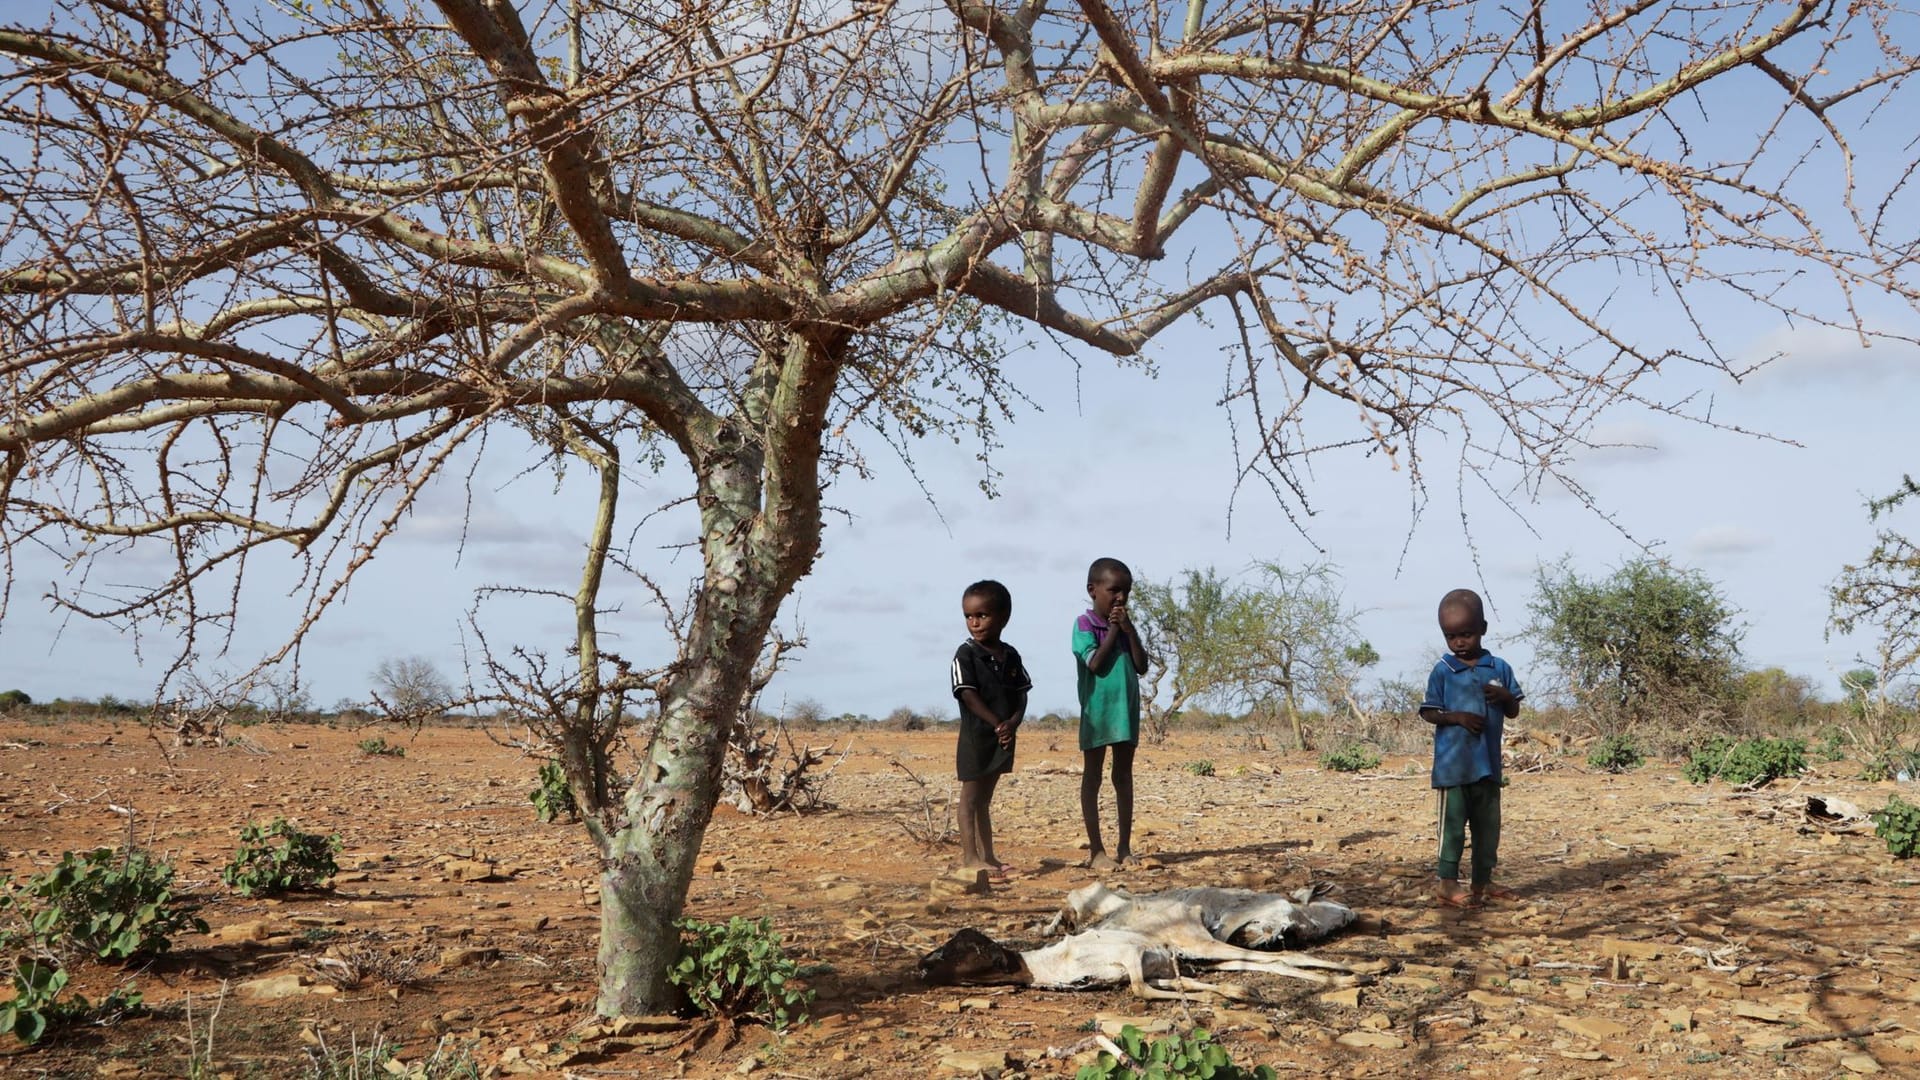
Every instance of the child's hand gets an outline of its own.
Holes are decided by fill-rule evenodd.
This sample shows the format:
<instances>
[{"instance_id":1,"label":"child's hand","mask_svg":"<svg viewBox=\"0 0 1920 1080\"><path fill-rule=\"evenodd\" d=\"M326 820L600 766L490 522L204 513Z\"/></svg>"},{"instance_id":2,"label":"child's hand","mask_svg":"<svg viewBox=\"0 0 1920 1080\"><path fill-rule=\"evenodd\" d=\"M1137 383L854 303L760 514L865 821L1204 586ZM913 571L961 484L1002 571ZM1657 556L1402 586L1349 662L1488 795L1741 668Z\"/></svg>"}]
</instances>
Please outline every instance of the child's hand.
<instances>
[{"instance_id":1,"label":"child's hand","mask_svg":"<svg viewBox=\"0 0 1920 1080\"><path fill-rule=\"evenodd\" d=\"M1010 746L1013 740L1016 725L1008 722L1002 722L995 727L998 744L1002 746Z\"/></svg>"},{"instance_id":2,"label":"child's hand","mask_svg":"<svg viewBox=\"0 0 1920 1080\"><path fill-rule=\"evenodd\" d=\"M1448 721L1453 724L1464 728L1472 734L1479 735L1483 730L1487 719L1479 713L1464 711L1452 711L1444 714Z\"/></svg>"},{"instance_id":3,"label":"child's hand","mask_svg":"<svg viewBox=\"0 0 1920 1080\"><path fill-rule=\"evenodd\" d=\"M1129 629L1129 616L1123 601L1116 601L1108 614L1108 621L1113 628L1123 630Z\"/></svg>"},{"instance_id":4,"label":"child's hand","mask_svg":"<svg viewBox=\"0 0 1920 1080\"><path fill-rule=\"evenodd\" d=\"M1483 688L1484 697L1488 703L1500 706L1503 710L1512 704L1517 700L1509 689L1500 681L1494 680L1485 684Z\"/></svg>"}]
</instances>

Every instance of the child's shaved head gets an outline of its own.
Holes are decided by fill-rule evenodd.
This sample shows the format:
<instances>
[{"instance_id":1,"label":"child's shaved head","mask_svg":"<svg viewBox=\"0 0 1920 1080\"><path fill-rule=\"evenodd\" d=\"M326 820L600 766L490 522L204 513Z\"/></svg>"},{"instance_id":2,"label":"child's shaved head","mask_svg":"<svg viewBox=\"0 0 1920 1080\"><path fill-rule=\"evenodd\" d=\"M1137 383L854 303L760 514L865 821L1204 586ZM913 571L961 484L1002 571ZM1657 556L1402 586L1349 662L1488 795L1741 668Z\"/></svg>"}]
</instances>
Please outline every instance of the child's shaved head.
<instances>
[{"instance_id":1,"label":"child's shaved head","mask_svg":"<svg viewBox=\"0 0 1920 1080\"><path fill-rule=\"evenodd\" d=\"M967 587L963 592L963 600L967 597L979 597L987 601L994 612L1003 617L1010 616L1012 604L1010 592L1006 586L995 580L988 579L975 582Z\"/></svg>"},{"instance_id":2,"label":"child's shaved head","mask_svg":"<svg viewBox=\"0 0 1920 1080\"><path fill-rule=\"evenodd\" d=\"M1093 561L1089 568L1087 578L1088 585L1103 581L1115 575L1124 575L1129 578L1133 577L1131 571L1123 561L1109 557L1102 557Z\"/></svg>"},{"instance_id":3,"label":"child's shaved head","mask_svg":"<svg viewBox=\"0 0 1920 1080\"><path fill-rule=\"evenodd\" d=\"M1483 599L1473 590L1465 589L1454 589L1443 596L1439 606L1439 616L1443 622L1448 612L1453 611L1467 615L1476 622L1485 622Z\"/></svg>"}]
</instances>

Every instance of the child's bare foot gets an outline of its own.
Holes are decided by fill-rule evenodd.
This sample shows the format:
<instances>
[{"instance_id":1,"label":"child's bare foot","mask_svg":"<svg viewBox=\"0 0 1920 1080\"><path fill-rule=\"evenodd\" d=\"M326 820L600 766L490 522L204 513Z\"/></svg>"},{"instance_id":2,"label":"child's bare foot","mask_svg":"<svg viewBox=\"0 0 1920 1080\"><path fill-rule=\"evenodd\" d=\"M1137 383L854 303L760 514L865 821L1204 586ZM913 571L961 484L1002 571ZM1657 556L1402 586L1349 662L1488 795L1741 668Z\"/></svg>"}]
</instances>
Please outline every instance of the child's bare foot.
<instances>
[{"instance_id":1,"label":"child's bare foot","mask_svg":"<svg viewBox=\"0 0 1920 1080\"><path fill-rule=\"evenodd\" d=\"M1099 851L1092 854L1084 865L1089 869L1100 871L1110 871L1119 869L1120 864L1115 858L1104 851Z\"/></svg>"},{"instance_id":2,"label":"child's bare foot","mask_svg":"<svg viewBox=\"0 0 1920 1080\"><path fill-rule=\"evenodd\" d=\"M1457 908L1469 909L1480 907L1482 902L1478 896L1461 887L1457 880L1447 879L1438 879L1434 892L1435 898L1444 905Z\"/></svg>"},{"instance_id":3,"label":"child's bare foot","mask_svg":"<svg viewBox=\"0 0 1920 1080\"><path fill-rule=\"evenodd\" d=\"M1472 897L1475 903L1484 903L1490 900L1506 901L1519 899L1519 895L1516 891L1492 884L1474 886L1472 890Z\"/></svg>"}]
</instances>

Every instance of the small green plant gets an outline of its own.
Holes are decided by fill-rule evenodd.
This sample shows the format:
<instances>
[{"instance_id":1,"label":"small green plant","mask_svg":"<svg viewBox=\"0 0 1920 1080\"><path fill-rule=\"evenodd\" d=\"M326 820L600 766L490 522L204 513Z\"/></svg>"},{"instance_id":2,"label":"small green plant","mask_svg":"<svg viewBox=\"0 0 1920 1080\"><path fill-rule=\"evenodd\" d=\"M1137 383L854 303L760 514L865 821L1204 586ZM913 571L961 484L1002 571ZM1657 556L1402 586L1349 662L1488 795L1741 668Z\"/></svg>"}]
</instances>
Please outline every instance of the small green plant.
<instances>
[{"instance_id":1,"label":"small green plant","mask_svg":"<svg viewBox=\"0 0 1920 1080\"><path fill-rule=\"evenodd\" d=\"M1759 787L1775 779L1795 775L1806 769L1804 740L1788 738L1755 738L1736 743L1722 736L1715 736L1695 748L1684 770L1685 778L1694 783L1704 783L1717 778L1737 787Z\"/></svg>"},{"instance_id":2,"label":"small green plant","mask_svg":"<svg viewBox=\"0 0 1920 1080\"><path fill-rule=\"evenodd\" d=\"M1162 1039L1149 1041L1138 1028L1127 1024L1113 1041L1124 1057L1117 1057L1110 1051L1103 1050L1095 1061L1082 1067L1076 1074L1076 1080L1172 1080L1179 1078L1218 1080L1275 1080L1277 1074L1271 1066L1262 1065L1249 1069L1234 1064L1223 1047L1214 1042L1206 1029L1196 1029L1184 1036L1175 1031Z\"/></svg>"},{"instance_id":3,"label":"small green plant","mask_svg":"<svg viewBox=\"0 0 1920 1080\"><path fill-rule=\"evenodd\" d=\"M737 915L723 924L712 924L689 918L676 919L675 926L682 931L681 954L668 973L669 981L685 991L693 1006L701 1012L729 1018L752 1017L765 1021L778 1031L792 1022L804 1022L815 992L794 986L797 966L786 956L768 917L752 920Z\"/></svg>"},{"instance_id":4,"label":"small green plant","mask_svg":"<svg viewBox=\"0 0 1920 1080\"><path fill-rule=\"evenodd\" d=\"M1920 806L1907 802L1894 794L1883 809L1869 814L1875 824L1875 834L1885 841L1889 851L1895 858L1910 858L1920 853Z\"/></svg>"},{"instance_id":5,"label":"small green plant","mask_svg":"<svg viewBox=\"0 0 1920 1080\"><path fill-rule=\"evenodd\" d=\"M11 1034L22 1044L34 1044L50 1030L88 1019L108 1019L132 1013L141 1007L141 996L130 984L114 991L96 1006L78 994L61 999L69 978L69 973L51 960L31 958L21 960L15 965L11 978L14 997L0 1006L0 1035Z\"/></svg>"},{"instance_id":6,"label":"small green plant","mask_svg":"<svg viewBox=\"0 0 1920 1080\"><path fill-rule=\"evenodd\" d=\"M302 832L283 818L276 817L269 825L248 822L240 831L240 848L222 872L222 880L242 896L271 895L289 891L315 889L338 872L336 857L344 846L340 836Z\"/></svg>"},{"instance_id":7,"label":"small green plant","mask_svg":"<svg viewBox=\"0 0 1920 1080\"><path fill-rule=\"evenodd\" d=\"M55 957L73 947L99 959L123 961L139 956L154 956L169 950L174 934L208 931L207 924L197 916L198 906L179 901L172 892L173 866L140 850L101 848L82 855L68 851L53 868L28 880L23 887L9 885L0 903L17 914L27 927L24 937L39 951Z\"/></svg>"},{"instance_id":8,"label":"small green plant","mask_svg":"<svg viewBox=\"0 0 1920 1080\"><path fill-rule=\"evenodd\" d=\"M1377 768L1381 763L1381 756L1362 743L1354 742L1323 754L1320 759L1321 767L1329 770L1343 772L1358 772Z\"/></svg>"},{"instance_id":9,"label":"small green plant","mask_svg":"<svg viewBox=\"0 0 1920 1080\"><path fill-rule=\"evenodd\" d=\"M1202 777L1210 777L1215 775L1215 767L1213 761L1206 759L1187 762L1184 766L1185 771L1195 776Z\"/></svg>"},{"instance_id":10,"label":"small green plant","mask_svg":"<svg viewBox=\"0 0 1920 1080\"><path fill-rule=\"evenodd\" d=\"M389 745L383 737L377 736L362 739L357 744L358 749L364 754L371 756L382 756L405 757L405 747L398 745Z\"/></svg>"},{"instance_id":11,"label":"small green plant","mask_svg":"<svg viewBox=\"0 0 1920 1080\"><path fill-rule=\"evenodd\" d=\"M1644 757L1633 737L1625 734L1613 734L1604 737L1591 748L1587 760L1589 767L1610 773L1623 773L1640 767L1644 762Z\"/></svg>"},{"instance_id":12,"label":"small green plant","mask_svg":"<svg viewBox=\"0 0 1920 1080\"><path fill-rule=\"evenodd\" d=\"M578 820L578 806L572 789L559 762L550 760L541 765L538 772L538 786L529 796L540 822L552 822L563 814L571 820Z\"/></svg>"}]
</instances>

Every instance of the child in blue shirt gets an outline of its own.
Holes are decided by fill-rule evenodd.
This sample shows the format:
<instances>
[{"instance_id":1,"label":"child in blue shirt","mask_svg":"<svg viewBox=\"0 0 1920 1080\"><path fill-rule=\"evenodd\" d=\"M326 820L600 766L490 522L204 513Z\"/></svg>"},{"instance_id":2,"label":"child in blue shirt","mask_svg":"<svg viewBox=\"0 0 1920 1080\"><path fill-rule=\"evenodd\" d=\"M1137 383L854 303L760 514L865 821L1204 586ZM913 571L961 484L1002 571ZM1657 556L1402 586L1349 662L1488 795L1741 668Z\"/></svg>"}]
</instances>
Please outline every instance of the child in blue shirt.
<instances>
[{"instance_id":1,"label":"child in blue shirt","mask_svg":"<svg viewBox=\"0 0 1920 1080\"><path fill-rule=\"evenodd\" d=\"M1481 598L1472 590L1456 589L1445 595L1439 605L1439 625L1449 648L1431 672L1419 715L1435 729L1432 786L1437 792L1440 840L1435 897L1451 907L1480 907L1489 899L1513 899L1517 894L1493 885L1501 823L1501 743L1504 721L1517 715L1524 694L1510 665L1482 649L1482 639L1488 628ZM1459 885L1459 864L1470 832L1472 847L1470 892Z\"/></svg>"}]
</instances>

